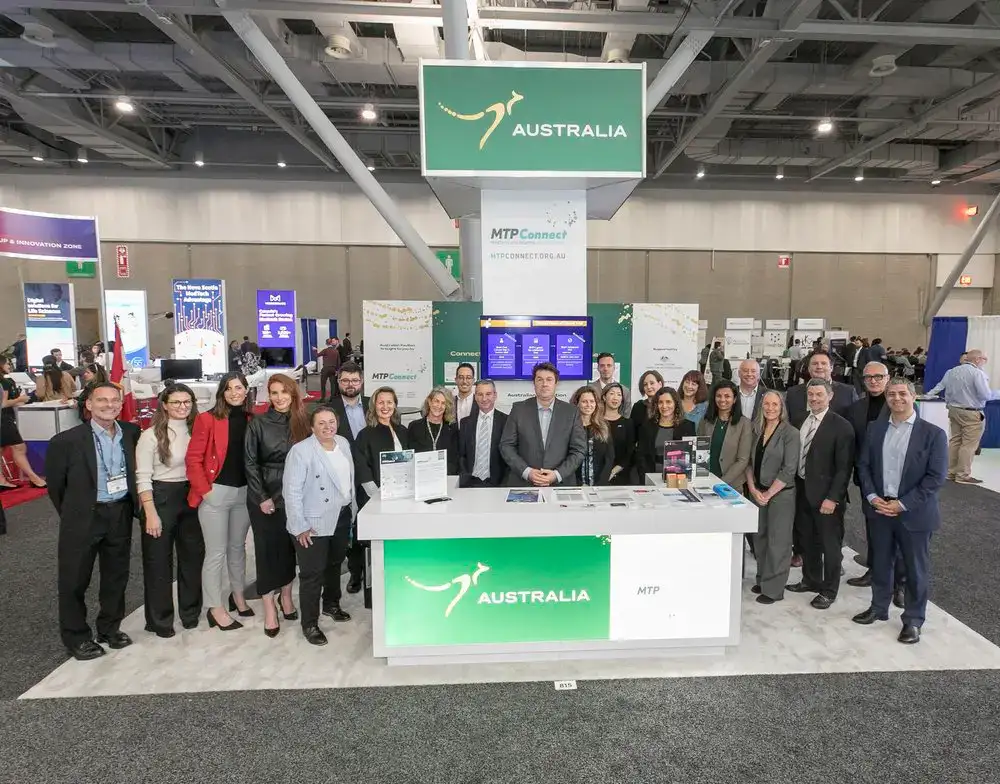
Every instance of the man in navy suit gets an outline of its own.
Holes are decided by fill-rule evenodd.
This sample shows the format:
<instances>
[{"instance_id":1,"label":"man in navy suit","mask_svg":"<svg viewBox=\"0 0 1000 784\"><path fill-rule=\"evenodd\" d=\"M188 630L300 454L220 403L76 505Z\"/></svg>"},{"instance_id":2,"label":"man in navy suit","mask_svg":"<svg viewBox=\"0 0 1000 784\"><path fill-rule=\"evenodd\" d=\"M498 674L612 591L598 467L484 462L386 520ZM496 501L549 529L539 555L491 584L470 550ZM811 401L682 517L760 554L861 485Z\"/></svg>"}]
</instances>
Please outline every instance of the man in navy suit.
<instances>
[{"instance_id":1,"label":"man in navy suit","mask_svg":"<svg viewBox=\"0 0 1000 784\"><path fill-rule=\"evenodd\" d=\"M868 436L859 460L859 469L862 493L874 509L870 527L872 554L872 603L868 610L853 617L856 623L868 625L878 620L888 620L888 607L892 596L893 564L896 548L900 548L906 567L907 578L899 642L909 644L918 643L927 605L930 575L929 545L932 533L940 527L938 494L945 481L948 465L948 444L942 429L919 418L914 409L915 391L911 382L898 378L891 381L886 391L886 399L891 417L878 419L869 425Z\"/></svg>"}]
</instances>

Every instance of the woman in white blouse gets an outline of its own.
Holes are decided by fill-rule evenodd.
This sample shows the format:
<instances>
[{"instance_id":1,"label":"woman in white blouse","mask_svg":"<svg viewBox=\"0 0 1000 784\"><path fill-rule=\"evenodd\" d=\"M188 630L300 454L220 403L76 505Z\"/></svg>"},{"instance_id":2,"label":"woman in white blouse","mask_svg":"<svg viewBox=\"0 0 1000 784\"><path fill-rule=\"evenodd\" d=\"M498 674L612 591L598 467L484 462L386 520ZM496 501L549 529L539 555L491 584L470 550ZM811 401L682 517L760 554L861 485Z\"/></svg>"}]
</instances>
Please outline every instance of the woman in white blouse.
<instances>
[{"instance_id":1,"label":"woman in white blouse","mask_svg":"<svg viewBox=\"0 0 1000 784\"><path fill-rule=\"evenodd\" d=\"M347 552L354 515L354 465L349 442L337 434L338 420L333 408L320 406L313 411L310 420L312 435L292 446L287 456L283 473L282 490L285 506L287 531L294 537L299 573L299 603L303 635L313 645L325 645L328 641L318 624L320 612L338 622L349 621L351 616L341 609L341 566Z\"/></svg>"},{"instance_id":2,"label":"woman in white blouse","mask_svg":"<svg viewBox=\"0 0 1000 784\"><path fill-rule=\"evenodd\" d=\"M188 486L185 459L197 410L194 393L185 384L167 385L159 397L159 403L150 428L141 434L136 449L136 484L145 521L141 543L144 579L146 630L162 638L174 637L174 610L172 584L174 579L174 550L177 557L178 613L185 629L195 628L198 624L202 601L201 576L205 547L197 512L187 504Z\"/></svg>"}]
</instances>

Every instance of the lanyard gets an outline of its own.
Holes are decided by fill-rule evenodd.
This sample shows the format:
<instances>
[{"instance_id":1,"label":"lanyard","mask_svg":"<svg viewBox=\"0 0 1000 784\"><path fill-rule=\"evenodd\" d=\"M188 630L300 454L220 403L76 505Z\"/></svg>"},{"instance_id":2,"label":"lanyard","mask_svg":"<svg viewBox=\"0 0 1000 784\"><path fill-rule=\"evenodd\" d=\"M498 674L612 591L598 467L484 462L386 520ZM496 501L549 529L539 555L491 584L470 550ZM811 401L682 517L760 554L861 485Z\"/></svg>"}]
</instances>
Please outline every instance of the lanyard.
<instances>
[{"instance_id":1,"label":"lanyard","mask_svg":"<svg viewBox=\"0 0 1000 784\"><path fill-rule=\"evenodd\" d=\"M101 463L105 470L107 478L110 478L115 475L112 470L112 465L106 461L105 455L103 449L100 438L96 432L93 433L98 456ZM123 464L124 467L124 447L122 443Z\"/></svg>"},{"instance_id":2,"label":"lanyard","mask_svg":"<svg viewBox=\"0 0 1000 784\"><path fill-rule=\"evenodd\" d=\"M425 423L430 437L432 441L432 447L436 452L438 441L443 430L444 421L440 424L438 431L436 436L431 427L429 420L425 418Z\"/></svg>"}]
</instances>

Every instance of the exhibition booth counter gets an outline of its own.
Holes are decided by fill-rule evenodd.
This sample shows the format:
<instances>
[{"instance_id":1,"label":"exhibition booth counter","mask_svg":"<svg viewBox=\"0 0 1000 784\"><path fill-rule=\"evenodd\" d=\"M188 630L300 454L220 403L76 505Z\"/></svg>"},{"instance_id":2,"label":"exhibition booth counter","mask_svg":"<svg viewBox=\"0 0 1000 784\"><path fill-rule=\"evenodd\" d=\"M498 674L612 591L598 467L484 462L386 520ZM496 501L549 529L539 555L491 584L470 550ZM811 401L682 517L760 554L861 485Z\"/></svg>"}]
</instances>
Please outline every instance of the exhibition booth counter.
<instances>
[{"instance_id":1,"label":"exhibition booth counter","mask_svg":"<svg viewBox=\"0 0 1000 784\"><path fill-rule=\"evenodd\" d=\"M757 531L757 509L741 498L728 502L710 493L715 477L701 482L693 500L677 491L651 487L547 488L540 491L538 502L511 502L522 495L517 488L460 489L452 476L446 502L372 499L359 514L359 539L370 540L374 654L396 664L589 658L645 657L722 651L740 642L740 595L744 533Z\"/></svg>"}]
</instances>

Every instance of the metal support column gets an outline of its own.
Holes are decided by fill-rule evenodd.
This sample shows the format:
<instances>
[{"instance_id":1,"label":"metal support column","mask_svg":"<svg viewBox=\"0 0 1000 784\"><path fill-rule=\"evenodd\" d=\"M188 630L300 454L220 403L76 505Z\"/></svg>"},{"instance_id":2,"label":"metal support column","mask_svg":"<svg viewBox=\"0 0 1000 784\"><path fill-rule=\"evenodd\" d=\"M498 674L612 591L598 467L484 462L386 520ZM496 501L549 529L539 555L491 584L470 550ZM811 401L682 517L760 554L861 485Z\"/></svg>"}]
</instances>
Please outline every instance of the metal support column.
<instances>
[{"instance_id":1,"label":"metal support column","mask_svg":"<svg viewBox=\"0 0 1000 784\"><path fill-rule=\"evenodd\" d=\"M469 59L469 40L468 13L466 0L442 0L441 5L443 17L443 26L445 50L445 58L451 60L464 60Z\"/></svg>"},{"instance_id":2,"label":"metal support column","mask_svg":"<svg viewBox=\"0 0 1000 784\"><path fill-rule=\"evenodd\" d=\"M482 248L481 217L465 217L460 219L460 259L463 290L468 301L482 301L483 297L482 272Z\"/></svg>"},{"instance_id":3,"label":"metal support column","mask_svg":"<svg viewBox=\"0 0 1000 784\"><path fill-rule=\"evenodd\" d=\"M227 21L292 102L354 181L364 193L445 296L460 295L461 287L447 271L373 175L293 73L283 58L247 13L227 11L227 0L215 0Z\"/></svg>"},{"instance_id":4,"label":"metal support column","mask_svg":"<svg viewBox=\"0 0 1000 784\"><path fill-rule=\"evenodd\" d=\"M1000 209L1000 194L998 192L974 233L969 243L957 261L925 312L923 320L925 326L930 326L933 318L937 313L946 299L953 289L956 282L981 244Z\"/></svg>"},{"instance_id":5,"label":"metal support column","mask_svg":"<svg viewBox=\"0 0 1000 784\"><path fill-rule=\"evenodd\" d=\"M712 31L696 31L688 34L663 66L647 89L646 106L647 117L655 110L688 69L705 46L712 37Z\"/></svg>"}]
</instances>

